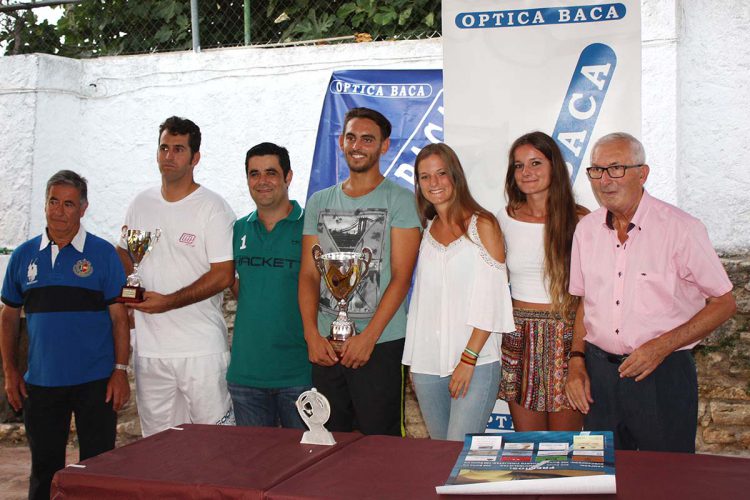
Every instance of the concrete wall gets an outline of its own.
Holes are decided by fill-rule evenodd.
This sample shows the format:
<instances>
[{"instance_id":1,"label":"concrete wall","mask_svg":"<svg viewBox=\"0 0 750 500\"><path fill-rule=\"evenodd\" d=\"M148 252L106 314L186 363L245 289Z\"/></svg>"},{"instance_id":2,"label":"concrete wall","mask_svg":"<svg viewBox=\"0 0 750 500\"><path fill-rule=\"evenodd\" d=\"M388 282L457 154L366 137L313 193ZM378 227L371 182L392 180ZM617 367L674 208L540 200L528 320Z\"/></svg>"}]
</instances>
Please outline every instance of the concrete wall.
<instances>
[{"instance_id":1,"label":"concrete wall","mask_svg":"<svg viewBox=\"0 0 750 500\"><path fill-rule=\"evenodd\" d=\"M189 117L201 126L204 136L201 161L196 174L198 181L223 194L240 216L252 209L242 173L243 154L250 145L267 139L289 147L295 172L291 196L304 200L322 101L331 70L363 68L441 68L442 48L439 40L388 42L275 49L245 48L120 57L78 61L43 55L0 57L0 174L4 180L0 196L0 246L14 246L43 229L44 181L56 170L67 167L81 172L91 183L90 208L83 222L92 232L115 239L126 208L136 192L159 181L155 158L158 123L172 113ZM716 248L730 253L750 249L750 180L744 160L750 149L745 130L750 109L749 34L750 9L740 0L723 2L664 0L642 1L643 75L643 136L652 173L646 186L654 195L681 206L705 222Z\"/></svg>"}]
</instances>

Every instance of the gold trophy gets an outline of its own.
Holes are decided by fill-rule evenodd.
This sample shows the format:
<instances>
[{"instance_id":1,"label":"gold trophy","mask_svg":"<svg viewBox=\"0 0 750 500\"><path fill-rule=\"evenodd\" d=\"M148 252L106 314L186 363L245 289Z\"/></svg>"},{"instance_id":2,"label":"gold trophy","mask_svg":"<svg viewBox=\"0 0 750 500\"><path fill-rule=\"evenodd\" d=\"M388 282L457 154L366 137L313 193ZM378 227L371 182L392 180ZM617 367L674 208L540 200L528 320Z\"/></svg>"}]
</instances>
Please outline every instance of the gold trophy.
<instances>
[{"instance_id":1,"label":"gold trophy","mask_svg":"<svg viewBox=\"0 0 750 500\"><path fill-rule=\"evenodd\" d=\"M117 300L119 302L123 302L134 303L143 301L143 294L145 290L142 284L142 280L138 273L138 269L139 265L143 260L152 250L159 238L161 233L160 229L156 229L152 232L128 229L127 225L122 226L122 239L126 242L128 255L133 263L133 272L128 276L126 285L122 287L121 293Z\"/></svg>"},{"instance_id":2,"label":"gold trophy","mask_svg":"<svg viewBox=\"0 0 750 500\"><path fill-rule=\"evenodd\" d=\"M367 273L372 259L372 251L368 248L363 248L361 252L336 252L324 254L320 246L316 244L312 249L313 259L328 289L337 301L338 316L332 323L328 339L337 355L341 355L344 343L350 337L357 334L355 323L347 316L348 301L351 296Z\"/></svg>"}]
</instances>

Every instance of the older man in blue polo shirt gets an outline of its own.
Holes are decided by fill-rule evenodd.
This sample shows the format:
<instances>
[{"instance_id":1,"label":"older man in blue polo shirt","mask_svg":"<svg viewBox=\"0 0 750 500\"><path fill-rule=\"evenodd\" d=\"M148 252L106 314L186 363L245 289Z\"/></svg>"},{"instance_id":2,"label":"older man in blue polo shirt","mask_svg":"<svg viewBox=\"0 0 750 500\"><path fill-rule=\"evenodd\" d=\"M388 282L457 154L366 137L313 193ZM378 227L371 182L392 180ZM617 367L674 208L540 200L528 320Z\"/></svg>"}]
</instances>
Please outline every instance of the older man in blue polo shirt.
<instances>
[{"instance_id":1,"label":"older man in blue polo shirt","mask_svg":"<svg viewBox=\"0 0 750 500\"><path fill-rule=\"evenodd\" d=\"M3 284L0 343L8 402L17 411L22 408L32 459L29 499L49 499L51 481L55 472L65 466L65 452L72 414L75 415L81 461L114 448L116 432L116 412L128 401L130 393L126 372L129 353L129 330L125 306L114 302L125 282L124 271L113 245L87 232L79 222L88 207L86 180L74 172L63 170L52 176L47 183L45 208L47 227L42 234L20 245L12 254ZM21 307L26 313L29 339L28 370L22 378L15 357L18 343Z\"/></svg>"}]
</instances>

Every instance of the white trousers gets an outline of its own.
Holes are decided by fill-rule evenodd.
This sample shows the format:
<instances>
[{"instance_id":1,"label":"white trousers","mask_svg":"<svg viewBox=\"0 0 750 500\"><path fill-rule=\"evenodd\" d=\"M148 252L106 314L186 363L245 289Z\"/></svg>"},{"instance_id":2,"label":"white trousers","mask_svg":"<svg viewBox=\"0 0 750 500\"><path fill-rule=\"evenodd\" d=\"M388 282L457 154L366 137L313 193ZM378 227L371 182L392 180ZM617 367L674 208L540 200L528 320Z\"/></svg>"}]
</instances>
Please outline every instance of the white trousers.
<instances>
[{"instance_id":1,"label":"white trousers","mask_svg":"<svg viewBox=\"0 0 750 500\"><path fill-rule=\"evenodd\" d=\"M184 423L234 425L235 421L226 381L226 373L231 353L225 352L211 355L183 358L165 358L135 357L135 373L137 406L144 437Z\"/></svg>"}]
</instances>

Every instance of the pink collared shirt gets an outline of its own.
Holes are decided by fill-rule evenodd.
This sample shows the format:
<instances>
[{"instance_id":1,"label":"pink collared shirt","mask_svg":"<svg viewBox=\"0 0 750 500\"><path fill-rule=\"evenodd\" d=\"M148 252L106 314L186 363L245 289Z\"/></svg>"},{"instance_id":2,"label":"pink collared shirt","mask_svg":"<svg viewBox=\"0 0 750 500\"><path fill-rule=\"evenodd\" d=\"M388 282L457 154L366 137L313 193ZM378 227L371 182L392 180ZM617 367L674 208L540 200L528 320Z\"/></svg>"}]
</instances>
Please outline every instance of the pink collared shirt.
<instances>
[{"instance_id":1,"label":"pink collared shirt","mask_svg":"<svg viewBox=\"0 0 750 500\"><path fill-rule=\"evenodd\" d=\"M704 225L697 219L669 204L652 197L645 190L632 221L627 240L621 244L614 229L607 225L607 209L603 207L584 217L579 223L575 232L572 249L569 290L572 295L584 297L586 341L612 354L628 354L646 342L686 322L705 306L707 297L718 297L732 290L732 285L709 239ZM683 348L692 348L697 342Z\"/></svg>"}]
</instances>

